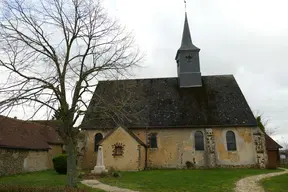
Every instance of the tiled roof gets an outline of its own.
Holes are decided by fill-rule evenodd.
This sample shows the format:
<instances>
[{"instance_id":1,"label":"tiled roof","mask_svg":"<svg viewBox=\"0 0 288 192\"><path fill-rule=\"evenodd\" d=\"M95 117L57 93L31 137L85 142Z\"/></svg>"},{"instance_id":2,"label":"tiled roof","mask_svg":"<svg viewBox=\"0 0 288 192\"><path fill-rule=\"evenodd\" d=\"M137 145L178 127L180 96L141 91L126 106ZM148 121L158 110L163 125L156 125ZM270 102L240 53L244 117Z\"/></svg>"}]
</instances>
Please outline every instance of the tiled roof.
<instances>
[{"instance_id":1,"label":"tiled roof","mask_svg":"<svg viewBox=\"0 0 288 192\"><path fill-rule=\"evenodd\" d=\"M62 126L62 122L59 120L31 120L30 122L38 123L42 125L48 126L54 128L56 130L57 130Z\"/></svg>"},{"instance_id":2,"label":"tiled roof","mask_svg":"<svg viewBox=\"0 0 288 192\"><path fill-rule=\"evenodd\" d=\"M58 135L52 127L48 128L42 125L38 124L11 118L3 116L0 116L0 147L3 148L27 149L38 150L47 150L51 148L48 144L58 144L62 143L62 140L59 140Z\"/></svg>"},{"instance_id":3,"label":"tiled roof","mask_svg":"<svg viewBox=\"0 0 288 192\"><path fill-rule=\"evenodd\" d=\"M266 134L265 133L266 148L268 150L276 150L280 148L284 148L278 144L278 143L269 136Z\"/></svg>"},{"instance_id":4,"label":"tiled roof","mask_svg":"<svg viewBox=\"0 0 288 192\"><path fill-rule=\"evenodd\" d=\"M245 126L258 126L253 114L235 79L232 75L218 75L216 76L202 76L202 87L186 88L179 88L178 83L178 78L139 79L133 80L103 81L99 82L82 123L81 129L113 128L120 124L128 128L150 128L155 127L160 128L179 127L206 127ZM120 107L113 109L113 113L109 113L106 106L118 105L122 98L129 98L124 102L126 114L122 115ZM140 112L135 119L135 111ZM130 97L134 105L129 104ZM128 91L124 91L126 86Z\"/></svg>"},{"instance_id":5,"label":"tiled roof","mask_svg":"<svg viewBox=\"0 0 288 192\"><path fill-rule=\"evenodd\" d=\"M57 132L57 131L62 124L60 121L54 120L34 120L32 121L28 121L28 122L40 124L42 128L41 131L41 132L46 138L48 143L55 144L63 144L63 141Z\"/></svg>"}]
</instances>

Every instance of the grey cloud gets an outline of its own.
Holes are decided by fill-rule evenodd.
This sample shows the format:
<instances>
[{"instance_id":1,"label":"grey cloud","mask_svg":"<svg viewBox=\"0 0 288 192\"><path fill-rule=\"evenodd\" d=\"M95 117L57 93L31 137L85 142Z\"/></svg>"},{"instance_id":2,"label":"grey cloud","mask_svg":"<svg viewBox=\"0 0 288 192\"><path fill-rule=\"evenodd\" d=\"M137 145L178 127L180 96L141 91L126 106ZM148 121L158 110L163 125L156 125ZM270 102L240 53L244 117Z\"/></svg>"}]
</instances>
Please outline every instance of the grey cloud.
<instances>
[{"instance_id":1,"label":"grey cloud","mask_svg":"<svg viewBox=\"0 0 288 192\"><path fill-rule=\"evenodd\" d=\"M284 137L288 139L287 119L288 111L288 78L287 74L288 68L288 27L286 19L288 16L287 8L288 2L279 0L272 1L254 0L231 1L221 0L209 0L205 1L199 0L191 1L187 0L187 8L190 27L194 44L201 49L200 56L200 61L202 74L206 75L213 74L234 74L249 104L253 110L258 110L262 112L271 119L271 126L279 127L278 133L274 138L280 140ZM137 78L160 77L165 77L176 76L176 64L174 59L176 52L180 45L184 20L184 6L180 0L148 0L144 1L126 0L117 1L111 0L106 2L110 11L117 16L124 25L133 30L136 36L136 41L143 50L147 51L147 57L143 68L135 70Z\"/></svg>"}]
</instances>

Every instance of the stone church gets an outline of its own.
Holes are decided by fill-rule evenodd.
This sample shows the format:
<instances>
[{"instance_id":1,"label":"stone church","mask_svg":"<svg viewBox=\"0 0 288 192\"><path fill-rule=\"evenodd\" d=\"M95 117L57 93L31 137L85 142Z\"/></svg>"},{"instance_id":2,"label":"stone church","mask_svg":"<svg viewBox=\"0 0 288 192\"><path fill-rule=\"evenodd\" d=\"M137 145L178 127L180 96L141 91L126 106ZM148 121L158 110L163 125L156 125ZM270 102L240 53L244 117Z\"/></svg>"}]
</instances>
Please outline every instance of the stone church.
<instances>
[{"instance_id":1,"label":"stone church","mask_svg":"<svg viewBox=\"0 0 288 192\"><path fill-rule=\"evenodd\" d=\"M177 66L178 77L169 78L133 79L124 80L106 81L99 82L82 123L81 128L87 136L84 155L82 161L82 167L92 169L96 164L99 146L101 146L104 164L107 169L111 168L124 171L141 170L148 168L184 168L187 161L196 168L235 167L253 167L264 168L267 163L267 153L265 147L265 135L260 130L252 112L242 92L233 75L217 75L205 76L201 75L199 57L200 49L192 43L187 14L185 14L184 28L181 45L176 54L175 71Z\"/></svg>"}]
</instances>

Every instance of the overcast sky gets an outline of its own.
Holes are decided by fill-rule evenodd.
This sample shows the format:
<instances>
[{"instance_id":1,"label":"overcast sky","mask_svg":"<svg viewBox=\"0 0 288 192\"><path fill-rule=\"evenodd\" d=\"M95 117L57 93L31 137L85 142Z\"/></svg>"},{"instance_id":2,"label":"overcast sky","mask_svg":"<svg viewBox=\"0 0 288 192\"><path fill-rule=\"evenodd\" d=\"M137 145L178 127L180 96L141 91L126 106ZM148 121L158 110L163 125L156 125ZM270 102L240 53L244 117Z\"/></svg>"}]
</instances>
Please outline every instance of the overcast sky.
<instances>
[{"instance_id":1,"label":"overcast sky","mask_svg":"<svg viewBox=\"0 0 288 192\"><path fill-rule=\"evenodd\" d=\"M277 133L272 137L279 141L288 140L288 118L288 78L286 74L288 70L288 21L287 0L197 0L187 0L187 9L189 22L193 43L200 48L200 59L201 71L203 75L224 74L233 74L253 111L260 111L265 117L270 119L270 127L278 127ZM118 18L122 24L127 26L128 30L133 30L137 43L147 56L142 69L136 72L136 78L165 77L173 77L177 75L175 56L177 50L180 46L184 20L184 0L102 0L110 15ZM16 115L21 118L21 110L16 110L11 116Z\"/></svg>"},{"instance_id":2,"label":"overcast sky","mask_svg":"<svg viewBox=\"0 0 288 192\"><path fill-rule=\"evenodd\" d=\"M187 9L189 22L193 43L200 48L200 59L201 71L203 75L222 74L233 74L253 111L260 111L265 117L270 119L270 127L277 127L277 133L272 137L279 141L284 139L288 140L288 117L288 78L287 74L288 70L288 21L287 0L220 0L187 0ZM136 77L140 78L157 77L169 77L177 75L175 57L176 52L180 45L184 20L184 0L107 0L104 5L109 9L109 13L115 16L134 33L137 42L142 50L146 52L147 56L144 63L145 67L136 73Z\"/></svg>"}]
</instances>

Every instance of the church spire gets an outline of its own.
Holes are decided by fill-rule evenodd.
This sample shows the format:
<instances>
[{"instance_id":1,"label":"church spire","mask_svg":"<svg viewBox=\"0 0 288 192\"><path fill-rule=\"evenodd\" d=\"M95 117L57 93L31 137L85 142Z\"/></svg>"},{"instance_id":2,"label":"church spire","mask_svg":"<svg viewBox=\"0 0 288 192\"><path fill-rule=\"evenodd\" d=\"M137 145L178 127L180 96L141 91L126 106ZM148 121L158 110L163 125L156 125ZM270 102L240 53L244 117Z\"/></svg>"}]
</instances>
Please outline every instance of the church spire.
<instances>
[{"instance_id":1,"label":"church spire","mask_svg":"<svg viewBox=\"0 0 288 192\"><path fill-rule=\"evenodd\" d=\"M188 20L187 16L187 12L185 10L185 16L184 27L182 37L181 48L180 46L179 50L195 50L199 51L200 49L195 46L192 42L192 40L190 32Z\"/></svg>"},{"instance_id":2,"label":"church spire","mask_svg":"<svg viewBox=\"0 0 288 192\"><path fill-rule=\"evenodd\" d=\"M185 12L185 17L184 26L181 45L177 52L175 59L177 63L178 81L180 88L202 87L202 79L200 70L200 66L199 53L200 49L193 44L192 41L188 22L186 10ZM186 6L186 2L184 0L185 4Z\"/></svg>"}]
</instances>

